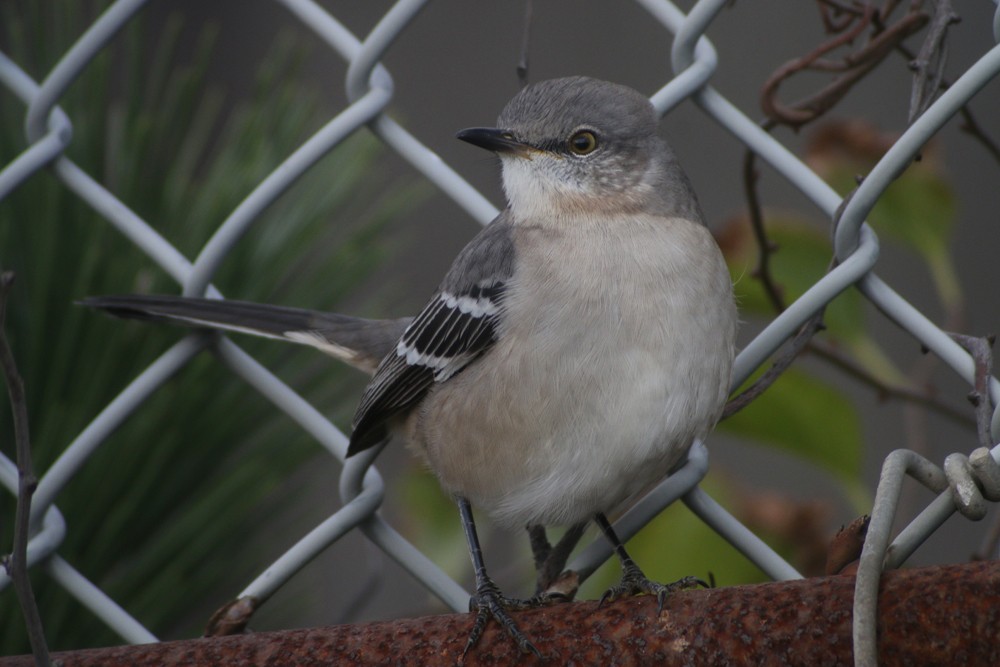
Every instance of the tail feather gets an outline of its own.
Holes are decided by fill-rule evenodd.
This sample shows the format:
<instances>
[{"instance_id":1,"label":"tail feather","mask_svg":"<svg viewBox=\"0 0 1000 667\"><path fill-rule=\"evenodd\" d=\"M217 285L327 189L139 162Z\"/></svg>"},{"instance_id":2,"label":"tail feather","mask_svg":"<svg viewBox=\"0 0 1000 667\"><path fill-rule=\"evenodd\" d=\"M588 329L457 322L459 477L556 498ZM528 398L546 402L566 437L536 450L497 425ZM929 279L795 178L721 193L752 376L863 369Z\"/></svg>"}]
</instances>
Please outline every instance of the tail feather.
<instances>
[{"instance_id":1,"label":"tail feather","mask_svg":"<svg viewBox=\"0 0 1000 667\"><path fill-rule=\"evenodd\" d=\"M373 373L380 360L393 350L411 318L388 320L372 320L337 314L241 301L160 295L116 295L110 296L89 297L81 301L81 305L103 310L117 317L171 322L190 326L249 334L312 346L368 373Z\"/></svg>"}]
</instances>

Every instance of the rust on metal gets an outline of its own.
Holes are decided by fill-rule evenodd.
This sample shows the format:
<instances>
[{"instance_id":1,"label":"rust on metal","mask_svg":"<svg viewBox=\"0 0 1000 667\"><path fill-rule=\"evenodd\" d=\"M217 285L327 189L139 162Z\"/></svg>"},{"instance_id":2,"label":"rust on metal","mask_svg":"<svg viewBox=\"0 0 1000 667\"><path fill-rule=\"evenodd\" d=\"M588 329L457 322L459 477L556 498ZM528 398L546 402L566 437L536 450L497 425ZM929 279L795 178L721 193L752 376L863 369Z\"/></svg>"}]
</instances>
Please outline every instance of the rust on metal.
<instances>
[{"instance_id":1,"label":"rust on metal","mask_svg":"<svg viewBox=\"0 0 1000 667\"><path fill-rule=\"evenodd\" d=\"M824 573L828 575L841 574L856 574L857 568L870 522L870 515L865 515L856 519L839 531L833 539L827 552L827 559Z\"/></svg>"},{"instance_id":2,"label":"rust on metal","mask_svg":"<svg viewBox=\"0 0 1000 667\"><path fill-rule=\"evenodd\" d=\"M852 665L851 616L854 576L839 575L798 581L677 592L668 599L658 618L655 600L647 597L622 600L599 607L596 602L576 602L513 614L520 626L547 658L546 664L657 665L738 665L745 664ZM250 634L60 653L53 656L66 667L156 665L402 665L458 663L472 623L471 615L458 614L376 623ZM884 575L879 601L879 665L1000 665L1000 561L890 571ZM542 664L533 656L519 655L516 645L492 623L465 660L466 665ZM31 665L30 655L0 661L3 666Z\"/></svg>"},{"instance_id":3,"label":"rust on metal","mask_svg":"<svg viewBox=\"0 0 1000 667\"><path fill-rule=\"evenodd\" d=\"M232 600L216 611L209 620L204 633L205 637L214 637L240 634L245 630L253 614L259 606L258 599L251 597L245 597Z\"/></svg>"}]
</instances>

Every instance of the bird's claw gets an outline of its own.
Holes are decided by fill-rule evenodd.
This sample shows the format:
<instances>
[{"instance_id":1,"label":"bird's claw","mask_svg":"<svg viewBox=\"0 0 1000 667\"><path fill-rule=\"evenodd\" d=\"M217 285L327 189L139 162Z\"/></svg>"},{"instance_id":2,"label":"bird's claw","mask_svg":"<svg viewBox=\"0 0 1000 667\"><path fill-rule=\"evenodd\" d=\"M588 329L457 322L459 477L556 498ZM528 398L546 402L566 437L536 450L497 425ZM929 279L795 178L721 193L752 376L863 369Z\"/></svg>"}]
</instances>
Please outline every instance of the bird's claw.
<instances>
[{"instance_id":1,"label":"bird's claw","mask_svg":"<svg viewBox=\"0 0 1000 667\"><path fill-rule=\"evenodd\" d=\"M657 596L657 614L661 614L666 597L676 591L700 586L708 589L708 584L700 579L692 576L688 576L668 584L664 584L650 580L642 572L632 561L623 564L623 575L621 581L607 590L600 599L599 606L622 597L648 594Z\"/></svg>"},{"instance_id":2,"label":"bird's claw","mask_svg":"<svg viewBox=\"0 0 1000 667\"><path fill-rule=\"evenodd\" d=\"M524 610L554 603L557 596L539 595L527 600L504 597L491 581L487 581L470 600L470 611L476 612L476 618L463 652L463 658L478 641L491 617L504 628L506 632L517 644L522 653L532 653L542 659L541 653L524 634L507 612L511 610Z\"/></svg>"}]
</instances>

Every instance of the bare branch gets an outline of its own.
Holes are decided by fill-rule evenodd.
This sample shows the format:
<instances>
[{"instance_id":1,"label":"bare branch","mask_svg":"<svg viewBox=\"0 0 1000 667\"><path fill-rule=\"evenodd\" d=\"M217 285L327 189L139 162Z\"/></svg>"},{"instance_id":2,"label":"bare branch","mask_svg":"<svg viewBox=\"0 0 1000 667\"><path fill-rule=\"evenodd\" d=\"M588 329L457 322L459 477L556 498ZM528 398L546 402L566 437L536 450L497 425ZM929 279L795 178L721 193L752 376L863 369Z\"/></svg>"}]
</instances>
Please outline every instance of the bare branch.
<instances>
[{"instance_id":1,"label":"bare branch","mask_svg":"<svg viewBox=\"0 0 1000 667\"><path fill-rule=\"evenodd\" d=\"M963 121L960 129L979 141L995 161L1000 165L1000 145L988 135L976 119L968 105L963 105L960 110ZM903 44L898 44L896 50L912 63L916 58L915 54ZM942 77L938 83L939 89L943 91L948 89L951 85L949 81Z\"/></svg>"},{"instance_id":2,"label":"bare branch","mask_svg":"<svg viewBox=\"0 0 1000 667\"><path fill-rule=\"evenodd\" d=\"M827 33L839 33L846 29L852 21L862 17L867 9L854 4L849 4L835 0L818 0L818 6L823 24Z\"/></svg>"},{"instance_id":3,"label":"bare branch","mask_svg":"<svg viewBox=\"0 0 1000 667\"><path fill-rule=\"evenodd\" d=\"M994 336L984 337L974 337L951 332L950 337L958 343L972 356L975 367L975 373L973 390L969 393L968 398L975 408L978 438L980 446L992 449L993 443L990 428L991 419L994 407L990 399L988 385L992 369L992 347L995 341Z\"/></svg>"},{"instance_id":4,"label":"bare branch","mask_svg":"<svg viewBox=\"0 0 1000 667\"><path fill-rule=\"evenodd\" d=\"M753 387L729 402L724 413L725 418L737 412L767 389L803 349L874 389L882 398L892 398L931 410L965 427L974 426L975 422L965 411L953 406L925 391L907 386L886 384L858 363L833 346L814 338L811 334L787 350L785 354ZM767 237L762 206L757 191L756 155L748 151L744 158L743 173L744 189L747 199L748 215L758 248L758 264L753 275L760 281L769 300L777 312L784 311L785 305L781 286L770 272L770 257L778 247ZM852 196L853 192L844 199L834 216L837 221ZM764 121L761 126L770 131L774 126L773 121Z\"/></svg>"},{"instance_id":5,"label":"bare branch","mask_svg":"<svg viewBox=\"0 0 1000 667\"><path fill-rule=\"evenodd\" d=\"M917 57L910 62L910 68L915 72L911 95L908 123L912 124L932 103L942 83L947 56L946 41L949 27L961 19L953 10L950 0L935 0L935 7L928 31Z\"/></svg>"},{"instance_id":6,"label":"bare branch","mask_svg":"<svg viewBox=\"0 0 1000 667\"><path fill-rule=\"evenodd\" d=\"M791 364L815 334L825 328L822 322L824 310L819 311L803 324L799 331L777 358L772 366L745 391L729 400L724 409L721 419L726 419L745 407L768 389Z\"/></svg>"},{"instance_id":7,"label":"bare branch","mask_svg":"<svg viewBox=\"0 0 1000 667\"><path fill-rule=\"evenodd\" d=\"M3 272L0 276L0 364L7 387L13 415L13 426L18 474L18 489L12 553L4 564L14 586L22 611L36 665L47 666L51 664L38 609L32 590L27 563L27 548L30 528L29 524L31 498L37 485L31 459L27 403L22 379L18 371L13 354L5 333L5 323L7 299L14 277L13 272Z\"/></svg>"},{"instance_id":8,"label":"bare branch","mask_svg":"<svg viewBox=\"0 0 1000 667\"><path fill-rule=\"evenodd\" d=\"M892 398L923 407L949 419L959 425L972 428L976 422L964 411L941 400L925 392L907 386L887 384L873 375L859 363L824 341L813 339L808 345L807 352L815 355L860 382L869 386L882 398Z\"/></svg>"},{"instance_id":9,"label":"bare branch","mask_svg":"<svg viewBox=\"0 0 1000 667\"><path fill-rule=\"evenodd\" d=\"M763 212L756 187L759 176L756 166L756 154L748 150L744 156L743 179L750 221L758 247L758 263L753 276L760 281L768 298L778 314L786 308L781 288L776 282L770 272L770 257L777 249L777 245L767 237L764 221ZM764 130L770 130L773 124L767 121L764 125Z\"/></svg>"},{"instance_id":10,"label":"bare branch","mask_svg":"<svg viewBox=\"0 0 1000 667\"><path fill-rule=\"evenodd\" d=\"M1000 166L1000 147L981 127L967 106L963 106L961 112L963 119L961 130L979 140L984 147Z\"/></svg>"},{"instance_id":11,"label":"bare branch","mask_svg":"<svg viewBox=\"0 0 1000 667\"><path fill-rule=\"evenodd\" d=\"M819 5L824 27L835 35L808 53L781 66L769 77L762 88L761 105L765 115L776 123L798 128L817 119L836 105L850 90L853 86L873 69L906 38L923 28L929 19L917 3L911 4L909 11L893 23L887 25L885 21L897 4L889 1L881 11L876 11L870 3L849 11L846 5L823 0ZM787 104L778 99L778 90L785 81L800 72L809 71L841 72L841 75L815 93L795 103ZM838 59L825 58L828 54L855 41L867 30L871 32L869 39L859 48Z\"/></svg>"}]
</instances>

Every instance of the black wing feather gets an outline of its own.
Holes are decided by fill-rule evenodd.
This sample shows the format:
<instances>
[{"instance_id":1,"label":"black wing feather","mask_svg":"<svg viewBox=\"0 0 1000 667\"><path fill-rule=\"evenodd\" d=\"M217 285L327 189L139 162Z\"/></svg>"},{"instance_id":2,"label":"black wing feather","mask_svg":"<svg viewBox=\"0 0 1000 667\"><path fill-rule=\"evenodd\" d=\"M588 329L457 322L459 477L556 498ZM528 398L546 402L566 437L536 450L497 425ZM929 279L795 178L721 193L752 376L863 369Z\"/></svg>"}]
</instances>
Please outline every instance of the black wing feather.
<instances>
[{"instance_id":1,"label":"black wing feather","mask_svg":"<svg viewBox=\"0 0 1000 667\"><path fill-rule=\"evenodd\" d=\"M486 351L495 340L499 307L503 292L502 284L494 284L484 302L492 305L491 313L463 312L458 305L448 306L449 294L440 292L404 332L396 349L384 358L363 396L355 415L349 456L375 444L385 437L385 422L394 415L407 409L419 401L435 382L446 381Z\"/></svg>"},{"instance_id":2,"label":"black wing feather","mask_svg":"<svg viewBox=\"0 0 1000 667\"><path fill-rule=\"evenodd\" d=\"M510 227L502 214L464 249L443 282L441 288L403 333L395 349L382 360L363 396L355 414L348 456L375 445L386 437L386 425L391 418L406 411L420 401L435 383L445 382L487 351L496 340L507 282L513 270L513 250Z\"/></svg>"}]
</instances>

